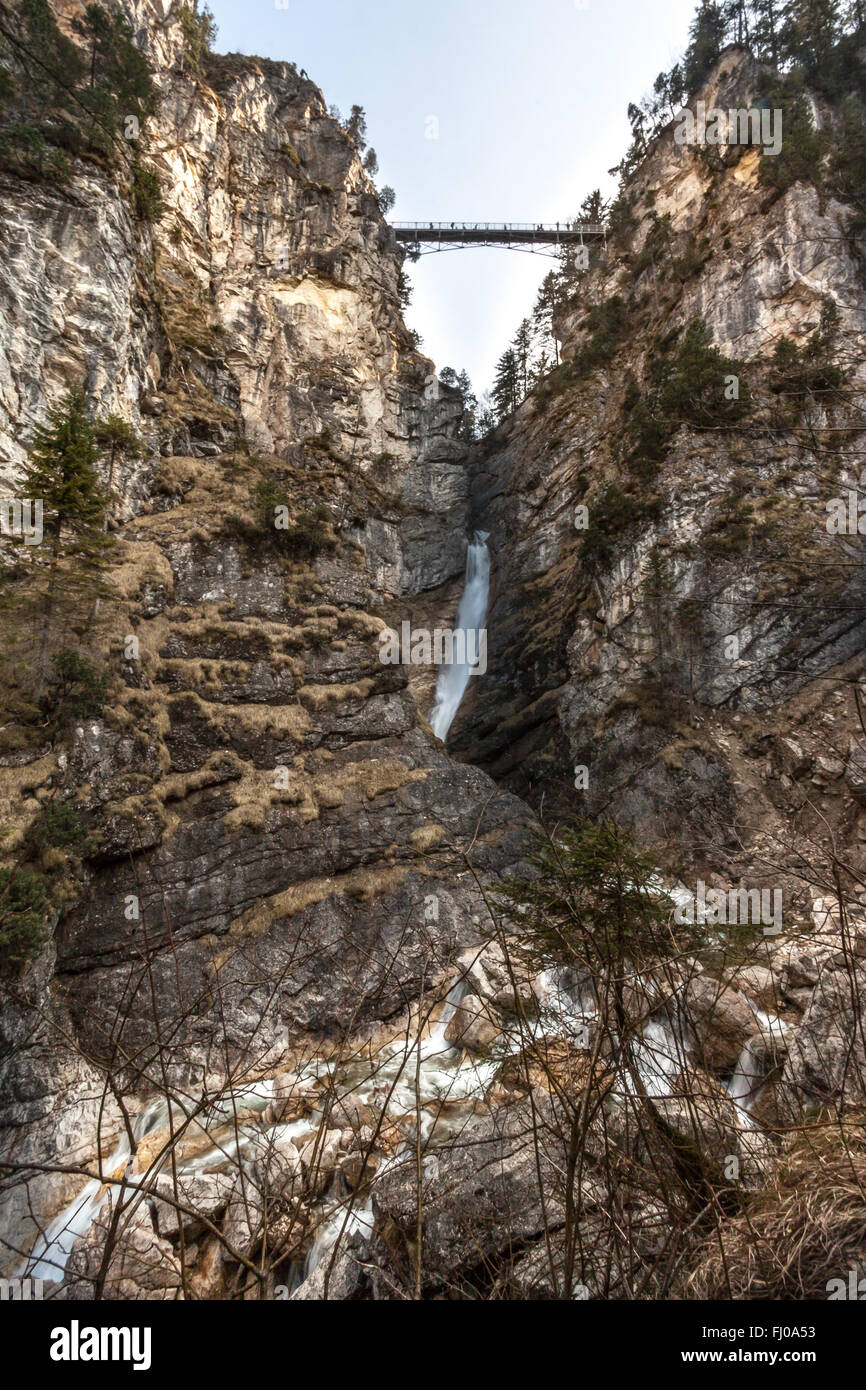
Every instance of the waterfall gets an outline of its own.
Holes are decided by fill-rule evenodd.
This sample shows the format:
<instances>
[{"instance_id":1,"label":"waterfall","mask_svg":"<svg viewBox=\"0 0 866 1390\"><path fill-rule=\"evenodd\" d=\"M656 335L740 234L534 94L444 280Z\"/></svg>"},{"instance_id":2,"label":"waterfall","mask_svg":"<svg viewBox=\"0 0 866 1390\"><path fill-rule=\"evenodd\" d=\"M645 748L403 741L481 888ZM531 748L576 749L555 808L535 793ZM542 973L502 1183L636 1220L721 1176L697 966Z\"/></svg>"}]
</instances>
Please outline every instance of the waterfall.
<instances>
[{"instance_id":1,"label":"waterfall","mask_svg":"<svg viewBox=\"0 0 866 1390\"><path fill-rule=\"evenodd\" d=\"M727 1086L728 1093L737 1107L740 1124L745 1129L756 1129L758 1125L752 1113L765 1082L764 1070L754 1050L753 1039L748 1039L741 1052L735 1070ZM763 1011L750 999L738 991L748 1004L755 1016L759 1031L765 1040L784 1048L791 1026L778 1016Z\"/></svg>"},{"instance_id":2,"label":"waterfall","mask_svg":"<svg viewBox=\"0 0 866 1390\"><path fill-rule=\"evenodd\" d=\"M678 1018L673 1025L665 1016L652 1019L644 1028L641 1041L634 1046L634 1055L637 1069L648 1095L657 1098L664 1098L673 1094L676 1082L687 1062L690 1045L682 1033ZM631 1089L631 1083L627 1079L627 1088Z\"/></svg>"},{"instance_id":3,"label":"waterfall","mask_svg":"<svg viewBox=\"0 0 866 1390\"><path fill-rule=\"evenodd\" d=\"M77 1239L89 1230L108 1194L108 1186L99 1178L93 1178L47 1227L37 1241L31 1254L18 1270L19 1277L24 1276L52 1280L62 1280L68 1258ZM115 1174L122 1165L127 1167L127 1178L134 1158L124 1134L111 1157L104 1164L102 1170L107 1178Z\"/></svg>"},{"instance_id":4,"label":"waterfall","mask_svg":"<svg viewBox=\"0 0 866 1390\"><path fill-rule=\"evenodd\" d=\"M754 1129L756 1125L751 1113L763 1084L762 1069L748 1040L741 1052L736 1068L727 1087L730 1096L737 1108L739 1121L743 1128Z\"/></svg>"},{"instance_id":5,"label":"waterfall","mask_svg":"<svg viewBox=\"0 0 866 1390\"><path fill-rule=\"evenodd\" d=\"M472 668L468 659L473 648L468 634L474 634L474 651L478 650L478 634L485 626L488 605L490 561L487 544L488 532L475 531L467 552L465 584L457 615L456 631L467 635L465 647L466 660L443 666L439 675L430 723L436 737L444 742L461 702L470 678Z\"/></svg>"}]
</instances>

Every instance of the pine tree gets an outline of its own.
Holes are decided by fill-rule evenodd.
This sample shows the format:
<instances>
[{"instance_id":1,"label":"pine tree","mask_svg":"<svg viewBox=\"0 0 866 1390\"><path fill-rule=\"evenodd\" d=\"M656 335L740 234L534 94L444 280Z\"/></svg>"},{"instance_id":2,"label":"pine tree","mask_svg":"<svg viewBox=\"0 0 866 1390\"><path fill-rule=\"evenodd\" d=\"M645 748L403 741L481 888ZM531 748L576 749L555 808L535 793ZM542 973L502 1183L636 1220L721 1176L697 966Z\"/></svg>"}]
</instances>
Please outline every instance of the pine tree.
<instances>
[{"instance_id":1,"label":"pine tree","mask_svg":"<svg viewBox=\"0 0 866 1390\"><path fill-rule=\"evenodd\" d=\"M757 57L778 66L780 54L779 35L781 19L781 0L752 0L752 19L751 46Z\"/></svg>"},{"instance_id":2,"label":"pine tree","mask_svg":"<svg viewBox=\"0 0 866 1390\"><path fill-rule=\"evenodd\" d=\"M858 96L850 95L843 103L841 109L842 121L840 135L833 156L831 167L832 190L837 196L852 204L856 210L849 229L852 234L861 236L866 228L866 110Z\"/></svg>"},{"instance_id":3,"label":"pine tree","mask_svg":"<svg viewBox=\"0 0 866 1390\"><path fill-rule=\"evenodd\" d=\"M113 496L113 487L116 464L119 459L131 460L140 457L143 451L141 441L131 426L119 416L110 414L105 420L97 423L94 429L95 438L102 452L108 456L108 469L106 482L107 504L105 514L105 525L107 528L108 516Z\"/></svg>"},{"instance_id":4,"label":"pine tree","mask_svg":"<svg viewBox=\"0 0 866 1390\"><path fill-rule=\"evenodd\" d=\"M65 109L68 88L75 87L82 79L84 68L81 55L76 45L61 32L54 18L47 0L25 0L20 11L25 24L26 46L30 54L36 54L40 60L39 64L29 62L28 54L16 48L16 55L22 59L27 70L27 82L34 95L50 101L55 108Z\"/></svg>"},{"instance_id":5,"label":"pine tree","mask_svg":"<svg viewBox=\"0 0 866 1390\"><path fill-rule=\"evenodd\" d=\"M552 270L544 279L538 293L532 316L533 331L540 346L542 357L552 354L555 364L559 364L559 345L553 331L553 320L561 298L560 277Z\"/></svg>"},{"instance_id":6,"label":"pine tree","mask_svg":"<svg viewBox=\"0 0 866 1390\"><path fill-rule=\"evenodd\" d=\"M199 10L199 0L192 0L192 4L184 3L180 11L180 20L184 43L184 60L187 67L199 76L203 74L205 62L215 40L218 32L213 14L206 5Z\"/></svg>"},{"instance_id":7,"label":"pine tree","mask_svg":"<svg viewBox=\"0 0 866 1390\"><path fill-rule=\"evenodd\" d=\"M44 653L49 638L57 596L59 569L64 566L64 596L76 596L81 590L95 588L94 580L107 543L102 531L106 499L100 487L96 471L99 449L82 391L71 391L60 404L49 411L47 423L37 428L23 477L23 495L43 502L43 543L47 543L46 581L43 593L43 619L39 650L39 675L44 675Z\"/></svg>"},{"instance_id":8,"label":"pine tree","mask_svg":"<svg viewBox=\"0 0 866 1390\"><path fill-rule=\"evenodd\" d=\"M749 18L747 0L728 0L726 17L731 36L731 40L741 46L749 46L750 37Z\"/></svg>"},{"instance_id":9,"label":"pine tree","mask_svg":"<svg viewBox=\"0 0 866 1390\"><path fill-rule=\"evenodd\" d=\"M476 414L478 403L470 378L466 369L462 369L457 378L456 384L461 396L463 411L463 415L459 433L461 438L467 441L476 438Z\"/></svg>"},{"instance_id":10,"label":"pine tree","mask_svg":"<svg viewBox=\"0 0 866 1390\"><path fill-rule=\"evenodd\" d=\"M365 110L362 106L354 104L351 109L350 115L345 127L346 133L358 149L362 153L366 147L366 140L367 130Z\"/></svg>"},{"instance_id":11,"label":"pine tree","mask_svg":"<svg viewBox=\"0 0 866 1390\"><path fill-rule=\"evenodd\" d=\"M87 62L88 84L91 89L104 88L114 99L118 111L123 115L134 114L142 118L151 113L155 107L157 94L147 62L135 44L132 28L121 14L110 13L98 4L88 4L82 18L73 21L73 28L82 37L89 52Z\"/></svg>"},{"instance_id":12,"label":"pine tree","mask_svg":"<svg viewBox=\"0 0 866 1390\"><path fill-rule=\"evenodd\" d=\"M517 371L517 380L520 399L525 398L529 391L530 369L533 342L532 327L529 319L524 318L521 323L513 342L513 350Z\"/></svg>"},{"instance_id":13,"label":"pine tree","mask_svg":"<svg viewBox=\"0 0 866 1390\"><path fill-rule=\"evenodd\" d=\"M475 414L477 401L468 372L464 369L458 374L453 367L445 367L439 373L439 380L445 386L459 393L461 405L461 420L458 430L458 437L467 441L475 438Z\"/></svg>"},{"instance_id":14,"label":"pine tree","mask_svg":"<svg viewBox=\"0 0 866 1390\"><path fill-rule=\"evenodd\" d=\"M789 0L784 9L781 36L782 57L801 65L808 73L822 66L840 36L841 26L839 0Z\"/></svg>"},{"instance_id":15,"label":"pine tree","mask_svg":"<svg viewBox=\"0 0 866 1390\"><path fill-rule=\"evenodd\" d=\"M609 207L609 202L604 199L599 189L596 189L586 197L581 205L579 213L579 221L589 224L603 224Z\"/></svg>"},{"instance_id":16,"label":"pine tree","mask_svg":"<svg viewBox=\"0 0 866 1390\"><path fill-rule=\"evenodd\" d=\"M718 60L728 40L729 32L729 19L722 5L716 0L701 0L701 5L692 23L690 31L690 42L684 59L683 72L684 85L689 94L694 93L704 81Z\"/></svg>"},{"instance_id":17,"label":"pine tree","mask_svg":"<svg viewBox=\"0 0 866 1390\"><path fill-rule=\"evenodd\" d=\"M499 359L491 395L494 409L499 420L503 420L515 411L519 402L519 368L513 348L509 348Z\"/></svg>"}]
</instances>

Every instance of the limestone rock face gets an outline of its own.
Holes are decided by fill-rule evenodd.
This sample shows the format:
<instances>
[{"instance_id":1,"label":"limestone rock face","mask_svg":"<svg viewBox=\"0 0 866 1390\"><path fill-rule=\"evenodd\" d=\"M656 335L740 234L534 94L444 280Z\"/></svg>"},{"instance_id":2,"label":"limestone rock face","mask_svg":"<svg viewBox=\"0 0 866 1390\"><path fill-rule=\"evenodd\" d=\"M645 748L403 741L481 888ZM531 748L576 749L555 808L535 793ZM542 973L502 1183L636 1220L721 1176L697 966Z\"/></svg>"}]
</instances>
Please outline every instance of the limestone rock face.
<instances>
[{"instance_id":1,"label":"limestone rock face","mask_svg":"<svg viewBox=\"0 0 866 1390\"><path fill-rule=\"evenodd\" d=\"M627 189L633 226L606 246L560 311L556 324L564 365L477 449L473 465L473 516L489 533L493 563L486 680L472 683L449 740L460 757L479 763L520 794L563 813L613 814L651 841L676 841L683 857L754 873L754 835L786 841L792 814L830 814L860 863L862 852L840 774L858 780L852 744L861 733L845 679L861 667L863 647L861 539L827 533L827 503L859 480L866 298L847 234L849 210L801 182L780 193L759 180L759 152L742 145L718 154L675 143L672 125L655 139ZM702 319L717 349L739 363L740 387L752 395L742 429L679 427L654 462L636 445L635 400L645 406L661 359L695 319ZM825 315L836 316L831 359L848 373L848 392L834 403L821 394L811 417L819 432L841 426L840 449L831 455L803 434L793 405L780 417L772 363L777 342L785 336L806 353ZM732 50L696 99L748 107L757 77L750 59ZM835 776L819 773L820 809L805 805L817 756L827 758Z\"/></svg>"},{"instance_id":2,"label":"limestone rock face","mask_svg":"<svg viewBox=\"0 0 866 1390\"><path fill-rule=\"evenodd\" d=\"M3 864L28 854L53 878L51 940L3 993L0 1158L20 1168L0 1194L5 1276L90 1178L108 1185L95 1221L72 1245L63 1296L132 1299L255 1296L241 1269L276 1246L292 1283L306 1255L322 1257L294 1298L385 1298L478 1296L556 1297L567 1256L562 1093L599 1102L580 1182L581 1296L631 1297L669 1236L669 1213L634 1182L635 1128L614 1057L564 1035L550 982L490 940L490 901L530 848L536 812L613 816L719 887L783 890L785 936L764 922L711 932L662 975L630 963L621 999L634 1036L677 1015L693 1052L655 1103L655 1133L717 1165L739 1153L755 1186L775 1160L771 1138L751 1130L723 1085L748 1047L768 1116L802 1105L863 1104L850 1067L865 988L863 923L842 923L806 853L839 852L850 876L866 872L863 739L851 686L863 676L865 574L859 540L826 531L825 504L859 477L866 302L842 207L800 183L779 194L762 183L754 149L712 158L659 136L632 182L632 232L610 242L556 320L564 364L512 418L471 449L459 437L459 393L441 384L402 320L401 256L357 149L315 85L292 64L214 54L192 75L171 0L121 0L155 72L161 104L141 138L140 159L159 176L166 211L154 227L136 219L122 173L77 159L68 186L0 175L0 488L13 487L37 426L66 389L82 382L97 417L116 412L141 434L143 453L115 473L105 593L69 631L106 672L101 711L70 719L53 740L14 710L0 728ZM657 363L697 317L738 368L753 399L757 436L681 425L651 470L634 458L635 402L650 389ZM451 626L471 527L488 530L493 557L487 675L471 684L446 752L427 724L436 672L383 661L382 633L405 622ZM847 372L847 399L812 402L805 420L770 382L773 347L785 335L804 351L833 319L832 362ZM756 72L741 56L725 55L702 96L726 104L751 99ZM72 805L83 829L73 849L38 841L48 804ZM106 1264L113 1201L133 1155L138 1187ZM433 1056L431 1021L457 983L467 988ZM179 1124L182 1171L176 1190L165 1155ZM703 959L734 943L737 966L721 973ZM519 1050L487 1057L501 1031L519 1031ZM417 1268L419 1162L424 1186L421 1276ZM68 32L79 0L55 0ZM821 430L833 431L833 450L809 447ZM576 975L570 1008L590 998Z\"/></svg>"},{"instance_id":3,"label":"limestone rock face","mask_svg":"<svg viewBox=\"0 0 866 1390\"><path fill-rule=\"evenodd\" d=\"M509 1253L501 1239L505 1228L513 1233L509 1246L522 1246L542 1233L544 1222L528 1106L522 1105L484 1123L473 1137L473 1144L463 1151L430 1160L426 1181L423 1240L425 1286L445 1297L484 1264L493 1270L508 1262ZM406 1237L412 1231L417 1212L416 1179L410 1163L405 1162L377 1182L373 1206L378 1223L368 1253L367 1282L384 1293L388 1278L411 1278ZM547 1212L551 1227L562 1223L562 1209L554 1197ZM551 1158L543 1152L540 1161L549 1179Z\"/></svg>"},{"instance_id":4,"label":"limestone rock face","mask_svg":"<svg viewBox=\"0 0 866 1390\"><path fill-rule=\"evenodd\" d=\"M866 1052L859 1020L866 988L866 968L849 966L822 971L801 1021L789 1040L787 1058L782 1076L781 1091L787 1113L797 1113L804 1106L843 1104L853 1107L862 1105L865 1098L863 1081L866 1065Z\"/></svg>"},{"instance_id":5,"label":"limestone rock face","mask_svg":"<svg viewBox=\"0 0 866 1390\"><path fill-rule=\"evenodd\" d=\"M206 1079L273 1075L292 1050L326 1048L335 1036L374 1027L407 1009L475 939L483 903L474 875L498 874L520 859L532 812L477 769L455 766L432 736L405 667L381 663L379 633L424 609L424 621L452 624L452 584L463 572L470 491L457 392L441 385L404 325L400 305L401 256L358 152L315 85L288 63L212 55L201 79L184 69L177 11L163 0L129 0L126 10L154 68L162 100L141 138L140 158L159 175L166 212L153 228L137 221L117 173L77 160L68 187L0 177L0 448L11 484L49 405L82 381L97 418L115 411L141 433L144 456L116 471L107 595L95 611L88 640L104 657L113 687L103 715L73 724L59 747L1 757L0 794L12 806L15 852L51 796L72 796L93 833L48 952L26 973L22 1013L9 1012L2 1150L34 1162L95 1163L98 1121L109 1153L121 1126L106 1075L122 1072L121 1090L134 1101L161 1084L152 1069L159 1053L172 1083L199 1092ZM75 1185L32 1177L29 1189L4 1193L4 1227L21 1250L74 1193ZM278 531L269 487L289 510L288 536ZM215 1254L202 1286L217 1287L221 1275ZM67 29L77 5L57 9ZM44 1009L35 1033L29 1010Z\"/></svg>"}]
</instances>

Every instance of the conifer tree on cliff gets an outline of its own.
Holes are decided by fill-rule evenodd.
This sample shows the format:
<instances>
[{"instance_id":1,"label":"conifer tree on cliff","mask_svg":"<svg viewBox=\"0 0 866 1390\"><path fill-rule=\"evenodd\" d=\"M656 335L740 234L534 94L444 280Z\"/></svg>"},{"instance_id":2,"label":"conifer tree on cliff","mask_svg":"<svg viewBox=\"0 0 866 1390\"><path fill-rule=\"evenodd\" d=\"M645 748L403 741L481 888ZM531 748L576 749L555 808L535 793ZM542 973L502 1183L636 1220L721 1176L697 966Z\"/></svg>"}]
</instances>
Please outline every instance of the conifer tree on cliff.
<instances>
[{"instance_id":1,"label":"conifer tree on cliff","mask_svg":"<svg viewBox=\"0 0 866 1390\"><path fill-rule=\"evenodd\" d=\"M105 489L107 494L104 529L107 529L109 512L112 500L116 468L121 459L129 460L140 457L143 451L141 440L131 426L119 416L111 413L105 420L97 423L94 428L95 437L100 449L108 458L108 470Z\"/></svg>"},{"instance_id":2,"label":"conifer tree on cliff","mask_svg":"<svg viewBox=\"0 0 866 1390\"><path fill-rule=\"evenodd\" d=\"M529 319L523 318L512 343L517 370L517 384L520 398L524 398L529 391L530 361L532 350L532 327Z\"/></svg>"},{"instance_id":3,"label":"conifer tree on cliff","mask_svg":"<svg viewBox=\"0 0 866 1390\"><path fill-rule=\"evenodd\" d=\"M686 90L691 94L697 90L711 71L728 41L729 20L723 5L714 0L703 0L692 23L690 31L690 41L684 60L683 80Z\"/></svg>"},{"instance_id":4,"label":"conifer tree on cliff","mask_svg":"<svg viewBox=\"0 0 866 1390\"><path fill-rule=\"evenodd\" d=\"M106 501L95 470L100 450L82 391L74 390L49 412L47 423L37 428L23 480L23 495L43 503L43 541L34 560L45 571L41 585L42 615L37 672L40 683L44 677L44 661L58 596L58 579L63 569L63 596L73 598L96 588L98 570L107 542L102 529Z\"/></svg>"},{"instance_id":5,"label":"conifer tree on cliff","mask_svg":"<svg viewBox=\"0 0 866 1390\"><path fill-rule=\"evenodd\" d=\"M839 0L790 0L783 9L782 40L783 56L803 66L807 73L820 69L840 36L841 28Z\"/></svg>"},{"instance_id":6,"label":"conifer tree on cliff","mask_svg":"<svg viewBox=\"0 0 866 1390\"><path fill-rule=\"evenodd\" d=\"M731 41L743 46L748 45L750 40L750 30L747 0L728 0L727 17L731 35Z\"/></svg>"},{"instance_id":7,"label":"conifer tree on cliff","mask_svg":"<svg viewBox=\"0 0 866 1390\"><path fill-rule=\"evenodd\" d=\"M752 20L751 43L756 56L778 66L780 55L779 34L781 19L781 0L752 0Z\"/></svg>"},{"instance_id":8,"label":"conifer tree on cliff","mask_svg":"<svg viewBox=\"0 0 866 1390\"><path fill-rule=\"evenodd\" d=\"M459 431L459 437L467 441L475 438L476 429L476 414L478 403L467 369L462 369L457 377L456 384L461 394L463 409L463 415Z\"/></svg>"},{"instance_id":9,"label":"conifer tree on cliff","mask_svg":"<svg viewBox=\"0 0 866 1390\"><path fill-rule=\"evenodd\" d=\"M510 347L499 359L491 395L494 407L499 420L503 420L517 409L519 372L517 360L514 350Z\"/></svg>"},{"instance_id":10,"label":"conifer tree on cliff","mask_svg":"<svg viewBox=\"0 0 866 1390\"><path fill-rule=\"evenodd\" d=\"M532 316L533 331L541 346L541 352L552 352L555 364L559 365L559 344L553 332L553 319L561 296L559 280L555 271L551 271L544 279L539 289Z\"/></svg>"},{"instance_id":11,"label":"conifer tree on cliff","mask_svg":"<svg viewBox=\"0 0 866 1390\"><path fill-rule=\"evenodd\" d=\"M346 123L345 130L351 141L356 144L361 154L365 150L367 133L366 114L362 106L355 104L351 108L350 115Z\"/></svg>"}]
</instances>

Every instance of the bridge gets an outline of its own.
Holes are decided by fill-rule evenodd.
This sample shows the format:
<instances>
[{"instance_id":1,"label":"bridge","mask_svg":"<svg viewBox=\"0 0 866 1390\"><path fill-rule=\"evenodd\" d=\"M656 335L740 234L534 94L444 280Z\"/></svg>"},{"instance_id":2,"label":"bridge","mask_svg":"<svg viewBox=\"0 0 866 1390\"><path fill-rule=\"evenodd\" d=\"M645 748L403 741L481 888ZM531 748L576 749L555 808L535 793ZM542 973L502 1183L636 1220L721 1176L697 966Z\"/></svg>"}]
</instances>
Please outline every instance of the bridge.
<instances>
[{"instance_id":1,"label":"bridge","mask_svg":"<svg viewBox=\"0 0 866 1390\"><path fill-rule=\"evenodd\" d=\"M556 254L557 248L567 245L587 245L605 240L605 230L601 224L581 224L566 222L553 224L505 223L416 223L391 223L397 241L417 250L418 254L427 254L474 245L485 246L500 246L537 251L541 254Z\"/></svg>"}]
</instances>

